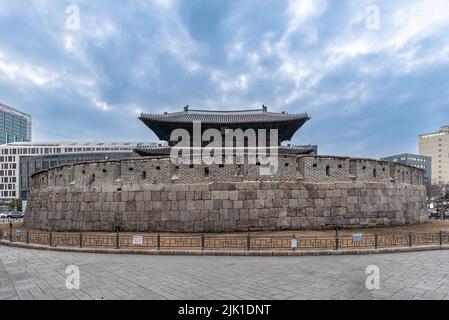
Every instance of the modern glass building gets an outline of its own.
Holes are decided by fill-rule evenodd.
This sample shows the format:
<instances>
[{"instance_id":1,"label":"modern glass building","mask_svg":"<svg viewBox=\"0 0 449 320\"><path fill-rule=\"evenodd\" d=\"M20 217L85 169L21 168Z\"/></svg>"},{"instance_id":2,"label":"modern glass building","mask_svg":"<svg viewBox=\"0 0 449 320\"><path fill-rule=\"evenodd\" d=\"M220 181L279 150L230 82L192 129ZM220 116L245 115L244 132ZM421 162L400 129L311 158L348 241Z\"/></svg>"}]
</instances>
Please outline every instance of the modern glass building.
<instances>
[{"instance_id":1,"label":"modern glass building","mask_svg":"<svg viewBox=\"0 0 449 320\"><path fill-rule=\"evenodd\" d=\"M32 137L32 125L31 116L6 105L0 103L0 144L12 143L17 142L30 142Z\"/></svg>"}]
</instances>

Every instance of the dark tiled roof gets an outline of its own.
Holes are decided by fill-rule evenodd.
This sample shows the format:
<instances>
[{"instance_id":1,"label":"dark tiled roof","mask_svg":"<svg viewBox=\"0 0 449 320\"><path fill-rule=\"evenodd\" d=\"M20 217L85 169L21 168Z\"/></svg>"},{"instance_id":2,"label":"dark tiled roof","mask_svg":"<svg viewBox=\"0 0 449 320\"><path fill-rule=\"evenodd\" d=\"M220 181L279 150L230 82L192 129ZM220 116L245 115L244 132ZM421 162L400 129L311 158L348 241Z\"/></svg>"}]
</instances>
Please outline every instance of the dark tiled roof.
<instances>
[{"instance_id":1,"label":"dark tiled roof","mask_svg":"<svg viewBox=\"0 0 449 320\"><path fill-rule=\"evenodd\" d=\"M312 146L302 146L295 145L291 146L280 146L279 149L279 154L302 154L300 155L308 154L306 155L314 153L316 150L316 148Z\"/></svg>"},{"instance_id":2,"label":"dark tiled roof","mask_svg":"<svg viewBox=\"0 0 449 320\"><path fill-rule=\"evenodd\" d=\"M158 147L141 145L136 147L133 151L141 156L155 156L170 155L171 148L167 146Z\"/></svg>"},{"instance_id":3,"label":"dark tiled roof","mask_svg":"<svg viewBox=\"0 0 449 320\"><path fill-rule=\"evenodd\" d=\"M219 124L259 123L295 121L301 120L306 121L310 119L306 113L295 114L291 114L284 112L280 113L268 112L266 106L262 109L256 110L228 111L193 110L187 107L181 112L158 114L142 114L139 119L143 121L147 120L148 121L176 123L190 123L197 121L204 123Z\"/></svg>"},{"instance_id":4,"label":"dark tiled roof","mask_svg":"<svg viewBox=\"0 0 449 320\"><path fill-rule=\"evenodd\" d=\"M133 151L141 156L169 156L171 151L171 147L161 146L154 146L140 145ZM281 155L295 154L302 155L307 155L312 154L316 149L312 146L293 146L280 146L277 152Z\"/></svg>"}]
</instances>

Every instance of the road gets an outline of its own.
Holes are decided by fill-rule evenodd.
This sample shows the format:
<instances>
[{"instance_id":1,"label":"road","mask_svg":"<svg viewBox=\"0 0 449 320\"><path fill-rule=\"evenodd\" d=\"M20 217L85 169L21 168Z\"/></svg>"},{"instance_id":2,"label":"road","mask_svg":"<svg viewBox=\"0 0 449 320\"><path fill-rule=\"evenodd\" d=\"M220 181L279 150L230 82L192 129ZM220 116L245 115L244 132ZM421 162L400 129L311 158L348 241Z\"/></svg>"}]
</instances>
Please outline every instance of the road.
<instances>
[{"instance_id":1,"label":"road","mask_svg":"<svg viewBox=\"0 0 449 320\"><path fill-rule=\"evenodd\" d=\"M375 255L305 257L220 257L113 255L43 251L0 246L0 299L182 299L399 299L449 299L449 251L436 251ZM366 286L366 268L371 265L377 266L380 273L379 281L380 289L368 290ZM77 273L66 274L67 266L75 266L79 269L80 279L80 289L66 289L66 278Z\"/></svg>"}]
</instances>

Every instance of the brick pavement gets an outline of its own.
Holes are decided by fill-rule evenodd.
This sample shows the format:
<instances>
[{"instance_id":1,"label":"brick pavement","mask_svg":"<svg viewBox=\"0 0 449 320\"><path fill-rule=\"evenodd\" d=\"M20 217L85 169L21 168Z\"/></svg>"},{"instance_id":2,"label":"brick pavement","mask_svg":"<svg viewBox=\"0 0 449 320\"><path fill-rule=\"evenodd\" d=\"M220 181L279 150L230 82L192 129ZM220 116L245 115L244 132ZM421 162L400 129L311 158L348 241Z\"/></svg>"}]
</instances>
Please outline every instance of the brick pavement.
<instances>
[{"instance_id":1,"label":"brick pavement","mask_svg":"<svg viewBox=\"0 0 449 320\"><path fill-rule=\"evenodd\" d=\"M218 299L449 299L449 251L437 251L402 253L379 255L302 257L232 257L110 255L82 253L43 251L8 247L0 247L0 299ZM367 265L378 265L381 272L381 289L372 291L365 288L366 276L365 272ZM65 286L66 277L65 270L68 265L75 265L80 268L81 278L81 286L79 290L68 290Z\"/></svg>"}]
</instances>

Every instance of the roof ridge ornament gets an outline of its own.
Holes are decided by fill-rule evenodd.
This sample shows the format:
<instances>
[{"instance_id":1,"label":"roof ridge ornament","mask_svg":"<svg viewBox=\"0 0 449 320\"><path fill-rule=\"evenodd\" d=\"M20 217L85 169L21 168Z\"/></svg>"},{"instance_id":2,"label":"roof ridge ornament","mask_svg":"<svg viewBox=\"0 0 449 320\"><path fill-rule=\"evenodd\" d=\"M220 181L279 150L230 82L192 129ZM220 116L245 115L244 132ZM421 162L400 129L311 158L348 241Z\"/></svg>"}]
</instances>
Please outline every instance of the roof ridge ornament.
<instances>
[{"instance_id":1,"label":"roof ridge ornament","mask_svg":"<svg viewBox=\"0 0 449 320\"><path fill-rule=\"evenodd\" d=\"M189 111L189 105L188 105L184 107L184 110L187 114Z\"/></svg>"},{"instance_id":2,"label":"roof ridge ornament","mask_svg":"<svg viewBox=\"0 0 449 320\"><path fill-rule=\"evenodd\" d=\"M267 112L268 108L267 106L263 105L262 108L263 112Z\"/></svg>"}]
</instances>

